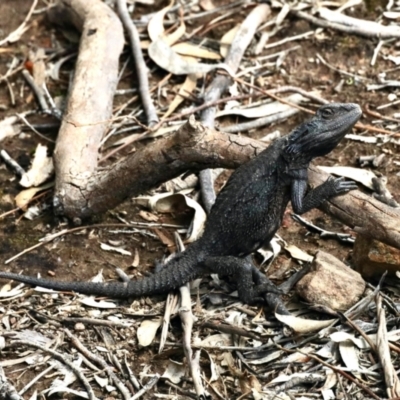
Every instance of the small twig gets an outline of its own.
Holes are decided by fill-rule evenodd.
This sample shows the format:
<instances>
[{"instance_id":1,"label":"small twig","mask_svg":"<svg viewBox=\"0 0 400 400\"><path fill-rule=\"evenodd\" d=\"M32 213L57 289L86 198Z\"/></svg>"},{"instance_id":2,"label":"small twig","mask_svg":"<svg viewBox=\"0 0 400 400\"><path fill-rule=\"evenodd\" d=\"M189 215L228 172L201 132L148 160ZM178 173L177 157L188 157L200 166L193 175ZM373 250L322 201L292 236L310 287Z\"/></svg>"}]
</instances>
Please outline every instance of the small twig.
<instances>
[{"instance_id":1,"label":"small twig","mask_svg":"<svg viewBox=\"0 0 400 400\"><path fill-rule=\"evenodd\" d=\"M167 381L165 381L165 385L166 384L171 387L175 389L181 394L187 397L191 398L195 400L199 399L198 398L195 394L188 391L184 390L180 387L176 385L171 382Z\"/></svg>"},{"instance_id":2,"label":"small twig","mask_svg":"<svg viewBox=\"0 0 400 400\"><path fill-rule=\"evenodd\" d=\"M355 237L354 237L349 234L344 234L325 230L315 225L296 214L292 214L292 218L304 226L309 230L311 231L315 231L319 234L321 238L328 239L333 238L338 240L344 243L354 244L355 240Z\"/></svg>"},{"instance_id":3,"label":"small twig","mask_svg":"<svg viewBox=\"0 0 400 400\"><path fill-rule=\"evenodd\" d=\"M36 375L35 376L32 380L19 391L19 394L22 395L31 387L37 382L44 376L48 374L48 373L56 366L52 365L51 366L44 370L40 373Z\"/></svg>"},{"instance_id":4,"label":"small twig","mask_svg":"<svg viewBox=\"0 0 400 400\"><path fill-rule=\"evenodd\" d=\"M131 50L135 65L139 88L140 95L147 118L147 125L150 127L158 123L159 119L157 115L156 109L153 103L150 95L147 69L141 49L139 34L128 12L126 4L126 0L117 0L117 9L123 25L128 35L131 47Z\"/></svg>"},{"instance_id":5,"label":"small twig","mask_svg":"<svg viewBox=\"0 0 400 400\"><path fill-rule=\"evenodd\" d=\"M136 390L140 390L141 386L130 368L126 358L126 352L124 355L124 360L125 366L128 372L129 378L129 380L135 388Z\"/></svg>"},{"instance_id":6,"label":"small twig","mask_svg":"<svg viewBox=\"0 0 400 400\"><path fill-rule=\"evenodd\" d=\"M348 76L356 79L361 81L366 80L370 81L370 79L369 78L365 78L359 75L358 75L344 71L335 67L331 64L326 61L321 55L317 53L316 56L317 58L321 63L334 71L339 73L340 74Z\"/></svg>"},{"instance_id":7,"label":"small twig","mask_svg":"<svg viewBox=\"0 0 400 400\"><path fill-rule=\"evenodd\" d=\"M28 70L24 69L23 71L22 69L22 74L34 93L36 97L42 112L46 113L50 113L50 110L41 88L37 86L32 76L28 71Z\"/></svg>"},{"instance_id":8,"label":"small twig","mask_svg":"<svg viewBox=\"0 0 400 400\"><path fill-rule=\"evenodd\" d=\"M389 349L391 344L388 342L386 322L385 311L384 307L382 305L382 298L378 292L375 298L377 309L378 329L376 339L376 349L384 372L384 376L386 387L386 391L390 400L400 396L400 382L392 362Z\"/></svg>"},{"instance_id":9,"label":"small twig","mask_svg":"<svg viewBox=\"0 0 400 400\"><path fill-rule=\"evenodd\" d=\"M268 44L263 47L263 51L264 50L279 46L286 43L302 39L306 38L312 35L315 35L315 30L311 31L309 31L301 34L289 37L286 37L286 38L276 42Z\"/></svg>"},{"instance_id":10,"label":"small twig","mask_svg":"<svg viewBox=\"0 0 400 400\"><path fill-rule=\"evenodd\" d=\"M90 360L97 363L102 369L106 371L107 374L111 380L116 386L122 395L125 400L130 400L130 394L128 390L125 386L120 380L114 372L112 368L105 362L103 358L91 352L85 347L83 345L79 339L71 333L67 328L63 330L70 339L72 344L86 357Z\"/></svg>"},{"instance_id":11,"label":"small twig","mask_svg":"<svg viewBox=\"0 0 400 400\"><path fill-rule=\"evenodd\" d=\"M34 342L27 341L23 340L18 340L10 343L9 346L16 347L24 346L33 347L51 355L59 361L64 364L68 366L71 370L80 380L84 386L88 394L89 400L95 400L97 399L89 383L86 378L81 371L81 370L76 367L65 355L43 346Z\"/></svg>"},{"instance_id":12,"label":"small twig","mask_svg":"<svg viewBox=\"0 0 400 400\"><path fill-rule=\"evenodd\" d=\"M334 366L324 361L318 357L310 353L306 353L298 348L294 350L283 347L275 343L275 347L285 352L293 354L294 353L299 353L304 355L312 359L326 367L343 376L349 380L371 396L372 397L377 400L382 399L373 393L370 388L361 383L350 375L341 369Z\"/></svg>"},{"instance_id":13,"label":"small twig","mask_svg":"<svg viewBox=\"0 0 400 400\"><path fill-rule=\"evenodd\" d=\"M134 400L138 399L142 396L148 391L157 383L160 378L160 376L159 374L155 374L142 388L142 389L138 391L135 395L130 398L129 400Z\"/></svg>"},{"instance_id":14,"label":"small twig","mask_svg":"<svg viewBox=\"0 0 400 400\"><path fill-rule=\"evenodd\" d=\"M27 126L36 134L43 139L49 142L54 143L55 143L55 141L51 139L48 138L36 130L27 120L24 115L17 113L18 118L20 118L23 123Z\"/></svg>"},{"instance_id":15,"label":"small twig","mask_svg":"<svg viewBox=\"0 0 400 400\"><path fill-rule=\"evenodd\" d=\"M24 174L25 174L25 170L13 159L11 157L5 150L1 150L0 152L0 156L7 165L14 171L16 175L20 177Z\"/></svg>"},{"instance_id":16,"label":"small twig","mask_svg":"<svg viewBox=\"0 0 400 400\"><path fill-rule=\"evenodd\" d=\"M300 112L296 109L290 109L285 111L279 112L272 115L255 119L249 122L246 122L224 127L223 130L226 134L227 133L248 132L250 130L259 128L269 124L276 123L280 121L285 120L290 117Z\"/></svg>"},{"instance_id":17,"label":"small twig","mask_svg":"<svg viewBox=\"0 0 400 400\"><path fill-rule=\"evenodd\" d=\"M312 16L303 11L293 10L292 11L295 15L312 23L320 27L333 29L338 31L370 37L378 37L382 39L394 37L400 37L400 29L396 26L384 26L372 21L368 21L349 17L340 13L320 8L319 11L321 16L324 15L324 18L330 18L335 15L335 22L332 22Z\"/></svg>"},{"instance_id":18,"label":"small twig","mask_svg":"<svg viewBox=\"0 0 400 400\"><path fill-rule=\"evenodd\" d=\"M33 13L35 9L38 2L38 0L34 0L32 5L27 15L24 20L18 28L12 32L4 39L0 41L0 47L9 42L12 43L20 39L24 32L28 30L29 28L27 24Z\"/></svg>"},{"instance_id":19,"label":"small twig","mask_svg":"<svg viewBox=\"0 0 400 400\"><path fill-rule=\"evenodd\" d=\"M216 330L225 333L242 336L244 337L248 337L252 339L260 340L262 336L256 333L240 328L236 326L230 325L226 323L222 323L218 324L214 323L208 321L201 324L202 329L203 328L207 328Z\"/></svg>"}]
</instances>

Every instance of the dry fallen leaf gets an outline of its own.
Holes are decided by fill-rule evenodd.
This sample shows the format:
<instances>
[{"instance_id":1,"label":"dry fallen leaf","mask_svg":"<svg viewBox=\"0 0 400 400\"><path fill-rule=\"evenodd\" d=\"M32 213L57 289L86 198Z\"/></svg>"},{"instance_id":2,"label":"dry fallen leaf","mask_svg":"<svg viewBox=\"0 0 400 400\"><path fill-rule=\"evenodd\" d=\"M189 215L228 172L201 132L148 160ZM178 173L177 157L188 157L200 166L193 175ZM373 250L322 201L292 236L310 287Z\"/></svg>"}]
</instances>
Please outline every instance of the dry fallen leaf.
<instances>
[{"instance_id":1,"label":"dry fallen leaf","mask_svg":"<svg viewBox=\"0 0 400 400\"><path fill-rule=\"evenodd\" d=\"M217 53L194 44L185 42L181 42L172 46L172 49L179 54L203 59L217 60L221 60L221 55Z\"/></svg>"},{"instance_id":2,"label":"dry fallen leaf","mask_svg":"<svg viewBox=\"0 0 400 400\"><path fill-rule=\"evenodd\" d=\"M146 196L139 197L134 199L135 204L138 204L149 208L160 213L169 213L178 211L188 207L194 210L194 216L191 228L187 242L193 242L202 234L207 217L206 213L199 203L181 193L177 193L173 194L169 193L162 193L150 197Z\"/></svg>"},{"instance_id":3,"label":"dry fallen leaf","mask_svg":"<svg viewBox=\"0 0 400 400\"><path fill-rule=\"evenodd\" d=\"M33 197L39 192L50 188L54 186L54 182L50 182L38 187L35 187L31 188L24 190L23 190L16 196L15 200L16 204L20 209L25 210L27 206Z\"/></svg>"},{"instance_id":4,"label":"dry fallen leaf","mask_svg":"<svg viewBox=\"0 0 400 400\"><path fill-rule=\"evenodd\" d=\"M53 161L52 157L47 157L47 146L42 145L38 144L31 167L21 178L20 182L19 182L21 186L27 187L37 186L41 184L51 177L54 172L54 168Z\"/></svg>"},{"instance_id":5,"label":"dry fallen leaf","mask_svg":"<svg viewBox=\"0 0 400 400\"><path fill-rule=\"evenodd\" d=\"M16 116L12 116L6 118L1 121L0 122L0 142L5 139L5 138L14 136L22 132L20 126L13 125L20 119Z\"/></svg>"},{"instance_id":6,"label":"dry fallen leaf","mask_svg":"<svg viewBox=\"0 0 400 400\"><path fill-rule=\"evenodd\" d=\"M197 81L197 74L189 74L180 88L178 93L170 104L168 109L164 115L163 120L173 113L176 109L185 99L185 98L195 90Z\"/></svg>"},{"instance_id":7,"label":"dry fallen leaf","mask_svg":"<svg viewBox=\"0 0 400 400\"><path fill-rule=\"evenodd\" d=\"M281 322L288 326L296 332L299 333L308 333L319 330L326 327L331 324L335 320L326 320L322 321L316 320L312 320L300 318L290 315L281 315L275 312L275 317Z\"/></svg>"},{"instance_id":8,"label":"dry fallen leaf","mask_svg":"<svg viewBox=\"0 0 400 400\"><path fill-rule=\"evenodd\" d=\"M148 320L144 320L141 324L137 331L137 336L139 344L144 347L148 346L151 344L155 337L156 333L162 322L162 318L161 317Z\"/></svg>"},{"instance_id":9,"label":"dry fallen leaf","mask_svg":"<svg viewBox=\"0 0 400 400\"><path fill-rule=\"evenodd\" d=\"M287 245L289 246L285 246L285 250L286 250L290 253L291 257L301 261L307 262L311 262L312 261L314 257L305 252L296 246L292 245Z\"/></svg>"},{"instance_id":10,"label":"dry fallen leaf","mask_svg":"<svg viewBox=\"0 0 400 400\"><path fill-rule=\"evenodd\" d=\"M234 74L229 67L225 63L209 64L200 63L194 64L189 62L179 55L172 49L164 38L160 37L149 45L148 51L150 58L159 66L165 70L175 75L180 75L195 74L199 73L204 74L216 69L223 69L228 72L229 75L233 76Z\"/></svg>"}]
</instances>

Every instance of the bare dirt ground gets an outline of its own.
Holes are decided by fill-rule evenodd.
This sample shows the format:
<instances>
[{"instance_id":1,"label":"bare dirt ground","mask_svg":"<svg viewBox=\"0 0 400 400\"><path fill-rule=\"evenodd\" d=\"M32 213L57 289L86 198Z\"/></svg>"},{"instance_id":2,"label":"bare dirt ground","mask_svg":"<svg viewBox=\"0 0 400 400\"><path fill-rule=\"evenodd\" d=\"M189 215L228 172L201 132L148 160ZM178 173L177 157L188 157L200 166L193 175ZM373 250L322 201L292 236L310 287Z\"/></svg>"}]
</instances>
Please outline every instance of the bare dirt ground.
<instances>
[{"instance_id":1,"label":"bare dirt ground","mask_svg":"<svg viewBox=\"0 0 400 400\"><path fill-rule=\"evenodd\" d=\"M28 290L14 299L0 298L1 332L34 330L51 339L58 338L50 347L77 356L69 341L60 339L64 329L69 328L92 351L102 355L128 387L133 389L125 368L117 365L114 356L123 362L125 356L134 374L143 385L156 373L162 374L173 366L178 389L162 378L143 398L189 398L195 394L189 374L177 378L181 369L185 370L185 358L181 348L182 332L177 312L173 315L165 349L158 355L159 332L149 347L138 346L137 329L149 316L156 319L163 316L165 297L153 297L127 302L114 302L119 307L109 310L88 306L79 302L80 297L69 293L54 295ZM5 265L6 260L37 243L45 234L73 226L68 221L55 217L50 206L34 220L25 219L21 210L10 213L15 207L15 197L21 190L14 172L0 163L0 261L2 269L64 280L88 280L103 269L104 279L116 279L115 268L120 268L135 279L152 272L155 262L172 251L166 244L174 241L173 229L145 230L151 234L135 233L114 233L109 229L92 228L64 236ZM359 103L364 112L361 122L392 131L397 138L400 103L378 111L383 117L395 118L388 121L365 113L389 102L388 95L397 93L396 87L367 92L364 82L376 83L380 74L386 71L386 80L397 80L398 67L384 56L398 52L398 39L385 44L374 66L369 65L378 40L317 28L308 22L289 15L276 35L268 43L314 30L314 34L307 38L264 50L262 56L291 48L295 44L298 48L287 53L282 64L262 77L265 89L287 85L296 86L308 91L318 90L321 97L330 101ZM307 357L281 365L272 356L271 363L248 363L238 351L219 351L215 348L202 353L200 362L204 385L212 398L237 399L250 392L247 398L259 398L250 389L260 389L283 371L289 375L302 371L302 363L319 364ZM359 156L386 154L385 161L373 172L387 176L389 190L400 202L400 161L397 144L389 142L378 145L345 139L333 152L323 159L316 160L316 164L356 166ZM45 48L50 55L55 43L61 43L73 51L78 44L70 37L66 38L46 20L44 12L32 16L30 27L17 42L0 48L0 78L6 74L13 57L23 66L31 47ZM310 254L323 250L350 264L352 260L352 247L332 239L324 240L293 221L290 208L278 233L284 240ZM226 311L239 303L232 303L225 309L226 285L215 287L215 282L205 278L200 290L200 301L193 312L200 318L194 329L200 341L218 332L200 325L208 320L225 321ZM0 361L8 379L19 391L50 365L44 356L32 357L25 362L14 361L28 355L28 347L8 349L0 354ZM0 80L0 119L29 110L37 109L36 101L19 71L5 80ZM55 146L24 127L22 134L1 141L1 145L23 168L28 168L37 143L47 144L51 153ZM0 39L17 28L24 19L31 5L31 0L0 1ZM247 339L237 336L210 343L243 346L266 344L266 336L288 335L287 339L296 342L296 338L267 313L262 337ZM115 209L84 222L91 225L119 222L117 215L128 221L147 222L140 207L127 200ZM242 134L258 139L275 130L285 134L307 117L303 112L281 122ZM353 234L350 228L318 210L313 210L304 217L324 229ZM129 319L131 325L126 328L86 324L78 325L72 320L65 322L66 316L97 318L101 312L102 319L113 315L120 320ZM156 96L157 109L165 111L183 81L182 77L172 77ZM336 379L341 382L332 387L336 398L370 398L354 384L336 373ZM74 64L74 57L64 65L58 82L47 81L52 96L66 95L69 74ZM326 370L319 370L324 378L296 389L292 398L323 398L319 389L324 385ZM93 371L89 373L96 396L103 398L123 398L117 390L100 386L100 378L104 380L108 375ZM239 10L228 21L207 32L207 36L217 42L226 31L243 20L246 14ZM367 4L349 10L348 15L375 20L386 4ZM63 379L59 366L54 368L23 394L24 399L51 386L55 371ZM268 274L279 276L279 270L297 267L298 263L283 250L274 262ZM188 226L192 214L186 213L154 214L158 223L168 223ZM364 375L364 382L380 398L386 398L383 377ZM167 5L163 2L154 6L137 5L134 15L138 19ZM132 66L129 62L118 88L130 88L134 85ZM156 84L167 74L148 61L151 83ZM33 124L57 124L55 118L37 113L29 120ZM102 250L100 243L108 243L131 252L132 257ZM114 162L135 149L152 144L150 140L134 144L108 161ZM353 76L346 76L318 62L317 54L337 69L365 78L365 82ZM220 122L219 129L244 120L228 117ZM54 141L57 135L57 128L42 130L45 136ZM208 18L191 20L189 31L205 23ZM51 191L38 200L36 204L51 204ZM115 106L127 102L129 95L115 97ZM229 173L224 173L217 181L217 188L224 184ZM84 390L78 379L71 387L77 390ZM364 355L365 361L373 365L378 362ZM217 297L216 303L206 294L211 291ZM75 398L76 393L53 395ZM189 95L183 106L194 104ZM36 9L46 8L46 4L40 1ZM128 55L126 51L120 61L122 66ZM369 137L377 133L356 132ZM264 357L277 349L264 350ZM257 314L260 308L246 307ZM395 304L397 300L396 294L390 293ZM221 6L224 2L214 1L215 6ZM399 367L396 353L393 362ZM116 386L110 379L107 385ZM247 60L255 57L248 53ZM91 369L84 363L81 368Z\"/></svg>"}]
</instances>

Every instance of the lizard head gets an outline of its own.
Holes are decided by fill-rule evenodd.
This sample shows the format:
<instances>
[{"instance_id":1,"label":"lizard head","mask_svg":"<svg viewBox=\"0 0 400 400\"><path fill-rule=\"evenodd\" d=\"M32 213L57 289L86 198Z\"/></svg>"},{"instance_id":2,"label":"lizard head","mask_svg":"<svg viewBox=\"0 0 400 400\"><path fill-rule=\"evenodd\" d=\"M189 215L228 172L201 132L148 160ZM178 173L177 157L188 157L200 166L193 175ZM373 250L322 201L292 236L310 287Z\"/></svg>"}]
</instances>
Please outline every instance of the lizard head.
<instances>
[{"instance_id":1,"label":"lizard head","mask_svg":"<svg viewBox=\"0 0 400 400\"><path fill-rule=\"evenodd\" d=\"M312 119L302 124L295 129L288 135L285 150L286 157L293 159L301 158L305 161L309 161L316 157L325 155L332 151L344 137L347 132L351 129L361 116L362 112L359 104L349 103L331 103L320 107Z\"/></svg>"}]
</instances>

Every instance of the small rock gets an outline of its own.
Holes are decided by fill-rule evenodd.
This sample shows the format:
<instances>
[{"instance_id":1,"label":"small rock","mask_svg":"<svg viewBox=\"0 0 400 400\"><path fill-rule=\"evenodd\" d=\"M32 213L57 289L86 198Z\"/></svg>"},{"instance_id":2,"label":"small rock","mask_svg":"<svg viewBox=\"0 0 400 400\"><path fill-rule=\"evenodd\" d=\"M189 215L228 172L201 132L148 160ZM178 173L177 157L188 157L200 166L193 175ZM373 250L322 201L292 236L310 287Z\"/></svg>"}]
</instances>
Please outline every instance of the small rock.
<instances>
[{"instance_id":1,"label":"small rock","mask_svg":"<svg viewBox=\"0 0 400 400\"><path fill-rule=\"evenodd\" d=\"M312 304L316 304L328 307L334 310L347 310L358 301L365 289L365 283L360 274L347 266L335 257L325 252L319 251L316 255L313 262L311 272L302 278L296 286L296 292L308 302Z\"/></svg>"},{"instance_id":2,"label":"small rock","mask_svg":"<svg viewBox=\"0 0 400 400\"><path fill-rule=\"evenodd\" d=\"M400 272L400 250L373 239L366 237L362 235L358 235L354 243L353 256L354 268L364 276L368 278L375 277L379 279L386 270L388 274L394 276L398 270Z\"/></svg>"}]
</instances>

